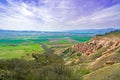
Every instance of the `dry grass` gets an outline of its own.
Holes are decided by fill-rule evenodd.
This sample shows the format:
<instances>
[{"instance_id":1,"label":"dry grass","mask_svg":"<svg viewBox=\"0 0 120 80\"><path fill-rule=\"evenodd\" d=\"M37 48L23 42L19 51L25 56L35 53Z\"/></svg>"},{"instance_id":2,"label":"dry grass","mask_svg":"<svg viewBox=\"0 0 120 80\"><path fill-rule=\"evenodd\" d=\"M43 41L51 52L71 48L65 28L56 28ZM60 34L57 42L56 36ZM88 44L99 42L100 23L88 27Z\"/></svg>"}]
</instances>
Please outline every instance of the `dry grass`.
<instances>
[{"instance_id":1,"label":"dry grass","mask_svg":"<svg viewBox=\"0 0 120 80\"><path fill-rule=\"evenodd\" d=\"M82 80L120 80L120 63L116 63L116 64L106 67L102 68L91 73L86 75L82 78L85 78Z\"/></svg>"}]
</instances>

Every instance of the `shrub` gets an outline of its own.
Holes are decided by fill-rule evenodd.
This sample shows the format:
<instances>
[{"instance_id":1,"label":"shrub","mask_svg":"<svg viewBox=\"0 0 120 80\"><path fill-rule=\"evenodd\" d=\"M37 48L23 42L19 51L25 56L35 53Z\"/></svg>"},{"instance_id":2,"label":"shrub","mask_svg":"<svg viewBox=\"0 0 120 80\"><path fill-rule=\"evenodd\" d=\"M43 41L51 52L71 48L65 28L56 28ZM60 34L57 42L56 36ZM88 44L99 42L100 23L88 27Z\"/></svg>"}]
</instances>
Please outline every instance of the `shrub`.
<instances>
[{"instance_id":1,"label":"shrub","mask_svg":"<svg viewBox=\"0 0 120 80\"><path fill-rule=\"evenodd\" d=\"M62 63L64 63L62 57L52 54L33 54L33 58L34 56L35 60L28 61L19 59L7 60L0 60L0 79L3 80L79 80L79 78L74 75L71 69L70 69L66 66Z\"/></svg>"}]
</instances>

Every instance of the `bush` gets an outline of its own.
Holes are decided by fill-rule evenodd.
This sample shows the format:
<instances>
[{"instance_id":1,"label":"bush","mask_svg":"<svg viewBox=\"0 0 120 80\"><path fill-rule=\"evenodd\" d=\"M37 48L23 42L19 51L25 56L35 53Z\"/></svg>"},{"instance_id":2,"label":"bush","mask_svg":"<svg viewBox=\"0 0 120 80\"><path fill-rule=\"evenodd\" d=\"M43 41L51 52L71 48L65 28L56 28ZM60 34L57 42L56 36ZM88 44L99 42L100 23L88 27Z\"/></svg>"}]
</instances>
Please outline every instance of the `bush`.
<instances>
[{"instance_id":1,"label":"bush","mask_svg":"<svg viewBox=\"0 0 120 80\"><path fill-rule=\"evenodd\" d=\"M0 80L79 80L79 78L74 75L71 69L70 69L66 66L62 63L64 63L62 57L52 54L33 54L33 56L35 59L36 60L29 61L17 59L9 60L0 60Z\"/></svg>"}]
</instances>

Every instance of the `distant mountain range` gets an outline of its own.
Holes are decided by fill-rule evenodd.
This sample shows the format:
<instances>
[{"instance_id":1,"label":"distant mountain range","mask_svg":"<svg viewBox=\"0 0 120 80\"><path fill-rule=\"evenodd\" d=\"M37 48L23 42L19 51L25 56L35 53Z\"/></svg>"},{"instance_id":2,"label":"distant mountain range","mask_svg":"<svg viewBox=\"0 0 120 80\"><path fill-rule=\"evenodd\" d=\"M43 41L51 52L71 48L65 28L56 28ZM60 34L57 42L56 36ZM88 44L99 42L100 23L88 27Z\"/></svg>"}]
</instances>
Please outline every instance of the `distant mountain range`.
<instances>
[{"instance_id":1,"label":"distant mountain range","mask_svg":"<svg viewBox=\"0 0 120 80\"><path fill-rule=\"evenodd\" d=\"M104 29L92 29L80 30L71 30L67 32L80 33L86 33L99 34L104 34L118 29L112 28L108 28Z\"/></svg>"},{"instance_id":2,"label":"distant mountain range","mask_svg":"<svg viewBox=\"0 0 120 80\"><path fill-rule=\"evenodd\" d=\"M79 30L75 30L63 31L65 33L84 33L97 34L102 34L107 33L118 29L112 28L107 28L105 29L91 29ZM53 33L57 33L55 32L59 33L60 32L61 34L62 30L61 33L59 30L58 32L56 31L50 32L52 31L24 31L10 30L6 30L0 29L0 33L5 33L3 32L7 33L12 32L16 32L20 33L18 32L22 33L20 32L27 33L35 33L33 32L38 33L42 32Z\"/></svg>"}]
</instances>

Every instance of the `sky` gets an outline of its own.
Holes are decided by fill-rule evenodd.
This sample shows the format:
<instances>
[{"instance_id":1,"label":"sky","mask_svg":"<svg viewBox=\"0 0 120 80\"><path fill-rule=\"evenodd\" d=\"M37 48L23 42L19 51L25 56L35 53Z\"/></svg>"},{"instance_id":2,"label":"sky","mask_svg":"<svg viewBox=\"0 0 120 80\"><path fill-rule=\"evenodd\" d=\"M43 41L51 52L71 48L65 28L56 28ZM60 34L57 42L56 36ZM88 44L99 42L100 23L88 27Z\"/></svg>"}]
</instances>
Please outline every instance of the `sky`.
<instances>
[{"instance_id":1,"label":"sky","mask_svg":"<svg viewBox=\"0 0 120 80\"><path fill-rule=\"evenodd\" d=\"M0 29L15 30L28 30L47 31L58 31L73 30L90 29L94 29L113 28L120 28L120 0L0 0Z\"/></svg>"}]
</instances>

